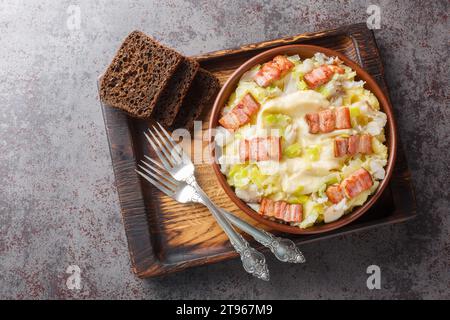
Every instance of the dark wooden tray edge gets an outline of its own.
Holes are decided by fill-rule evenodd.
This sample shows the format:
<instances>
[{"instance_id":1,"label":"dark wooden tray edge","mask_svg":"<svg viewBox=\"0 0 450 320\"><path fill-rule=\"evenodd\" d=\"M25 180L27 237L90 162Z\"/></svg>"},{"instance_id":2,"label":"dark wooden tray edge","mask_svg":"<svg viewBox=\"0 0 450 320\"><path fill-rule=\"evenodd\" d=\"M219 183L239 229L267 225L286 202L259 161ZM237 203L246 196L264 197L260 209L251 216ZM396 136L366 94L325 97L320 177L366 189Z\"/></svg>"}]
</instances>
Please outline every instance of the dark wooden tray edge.
<instances>
[{"instance_id":1,"label":"dark wooden tray edge","mask_svg":"<svg viewBox=\"0 0 450 320\"><path fill-rule=\"evenodd\" d=\"M213 58L217 58L226 55L240 54L242 52L250 52L259 50L263 48L266 50L275 47L285 45L295 44L304 42L308 40L314 40L335 35L344 34L351 34L357 31L361 31L362 26L366 27L366 23L359 23L355 24L338 27L334 29L305 33L294 36L279 38L271 40L267 40L256 43L228 49L219 50L197 55L190 56L200 62Z\"/></svg>"},{"instance_id":2,"label":"dark wooden tray edge","mask_svg":"<svg viewBox=\"0 0 450 320\"><path fill-rule=\"evenodd\" d=\"M150 229L147 217L147 212L139 178L134 172L136 165L136 161L133 150L131 134L127 125L126 131L120 124L129 121L126 113L112 107L104 105L99 97L106 129L110 153L121 210L121 217L124 225L131 262L132 271L139 276L145 272L156 273L163 265L153 250L154 247L151 241ZM112 143L110 134L115 126L115 131L114 144ZM129 232L134 229L139 231L137 238L135 232ZM139 203L138 207L135 203ZM99 80L97 84L99 87Z\"/></svg>"}]
</instances>

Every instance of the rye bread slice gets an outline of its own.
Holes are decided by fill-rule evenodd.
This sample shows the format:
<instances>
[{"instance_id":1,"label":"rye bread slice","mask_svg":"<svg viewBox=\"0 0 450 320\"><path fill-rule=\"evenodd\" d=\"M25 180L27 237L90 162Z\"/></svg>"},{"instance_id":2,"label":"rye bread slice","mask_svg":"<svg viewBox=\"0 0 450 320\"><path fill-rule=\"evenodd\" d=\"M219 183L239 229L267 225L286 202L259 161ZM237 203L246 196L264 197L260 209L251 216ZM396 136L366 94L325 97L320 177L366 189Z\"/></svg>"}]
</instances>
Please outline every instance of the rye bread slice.
<instances>
[{"instance_id":1,"label":"rye bread slice","mask_svg":"<svg viewBox=\"0 0 450 320\"><path fill-rule=\"evenodd\" d=\"M133 31L124 41L102 78L100 88L100 96L103 102L114 107L121 109L127 112L132 116L142 118L146 118L150 116L158 99L183 58L179 53L162 45L147 35L139 31Z\"/></svg>"},{"instance_id":2,"label":"rye bread slice","mask_svg":"<svg viewBox=\"0 0 450 320\"><path fill-rule=\"evenodd\" d=\"M163 92L158 99L152 115L152 118L159 122L163 125L168 127L172 126L184 99L190 87L199 68L198 62L192 59L185 58L179 66L170 80Z\"/></svg>"},{"instance_id":3,"label":"rye bread slice","mask_svg":"<svg viewBox=\"0 0 450 320\"><path fill-rule=\"evenodd\" d=\"M181 108L174 122L172 129L181 128L183 127L189 129L193 129L193 122L199 119L202 115L208 111L220 88L220 82L214 75L204 69L200 68L184 100Z\"/></svg>"}]
</instances>

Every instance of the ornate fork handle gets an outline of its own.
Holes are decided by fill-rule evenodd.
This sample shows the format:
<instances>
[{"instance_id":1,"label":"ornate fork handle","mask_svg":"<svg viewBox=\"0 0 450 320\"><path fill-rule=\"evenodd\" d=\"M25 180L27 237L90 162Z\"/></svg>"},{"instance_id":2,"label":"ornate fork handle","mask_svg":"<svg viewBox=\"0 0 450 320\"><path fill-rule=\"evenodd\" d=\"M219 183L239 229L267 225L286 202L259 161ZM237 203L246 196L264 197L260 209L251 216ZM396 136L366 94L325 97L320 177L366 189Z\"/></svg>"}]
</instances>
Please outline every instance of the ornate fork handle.
<instances>
[{"instance_id":1,"label":"ornate fork handle","mask_svg":"<svg viewBox=\"0 0 450 320\"><path fill-rule=\"evenodd\" d=\"M294 242L289 239L274 236L274 235L264 230L258 229L249 224L230 213L220 208L221 211L231 223L248 234L250 234L255 240L271 250L271 252L275 255L277 259L283 262L298 263L304 263L305 259L303 255Z\"/></svg>"},{"instance_id":2,"label":"ornate fork handle","mask_svg":"<svg viewBox=\"0 0 450 320\"><path fill-rule=\"evenodd\" d=\"M270 279L269 272L265 259L264 255L253 248L249 244L240 234L237 234L240 239L240 243L236 243L232 240L229 240L235 249L240 255L243 266L246 271L251 274L263 280L267 281Z\"/></svg>"},{"instance_id":3,"label":"ornate fork handle","mask_svg":"<svg viewBox=\"0 0 450 320\"><path fill-rule=\"evenodd\" d=\"M247 272L260 279L267 281L270 279L269 272L264 255L253 248L250 245L243 237L234 230L230 223L221 212L219 208L210 200L201 188L197 185L199 189L196 188L196 192L194 201L197 201L207 206L217 221L229 238L232 245L239 254L244 268Z\"/></svg>"},{"instance_id":4,"label":"ornate fork handle","mask_svg":"<svg viewBox=\"0 0 450 320\"><path fill-rule=\"evenodd\" d=\"M255 240L271 250L271 252L275 255L277 259L283 262L298 263L304 263L305 259L303 255L294 243L294 242L289 239L277 237L270 233L264 230L258 229L223 209L218 207L211 200L210 203L216 210L218 215L225 216L226 219L241 230L252 236ZM194 177L190 177L185 181L189 184L194 187L197 192L207 198L207 196L197 183Z\"/></svg>"}]
</instances>

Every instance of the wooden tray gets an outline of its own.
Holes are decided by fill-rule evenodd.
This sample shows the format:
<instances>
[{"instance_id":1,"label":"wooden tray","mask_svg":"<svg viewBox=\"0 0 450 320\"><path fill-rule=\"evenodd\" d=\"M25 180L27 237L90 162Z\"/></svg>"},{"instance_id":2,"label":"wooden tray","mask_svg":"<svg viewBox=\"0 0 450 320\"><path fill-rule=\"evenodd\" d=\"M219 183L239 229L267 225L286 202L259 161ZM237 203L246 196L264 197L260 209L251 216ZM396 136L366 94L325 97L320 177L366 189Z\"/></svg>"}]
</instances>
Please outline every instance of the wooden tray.
<instances>
[{"instance_id":1,"label":"wooden tray","mask_svg":"<svg viewBox=\"0 0 450 320\"><path fill-rule=\"evenodd\" d=\"M123 218L132 264L133 271L140 277L152 277L166 274L194 266L212 263L236 257L235 253L222 232L206 208L200 205L185 205L176 203L139 178L134 171L137 161L143 158L143 154L151 154L143 133L148 127L148 122L131 118L117 109L102 105L103 112ZM382 64L373 33L367 29L365 24L356 24L328 31L310 33L249 45L236 49L218 51L196 56L202 67L214 73L223 84L229 75L246 60L262 51L272 47L298 43L311 44L327 47L341 52L360 65L375 78L383 90L387 91ZM343 228L323 234L306 236L285 235L295 241L298 245L387 224L402 222L415 216L415 201L409 172L401 145L396 164L390 184L374 207L357 220ZM209 164L196 165L196 176L208 195L219 205L231 211L245 220L257 224L231 203L219 185ZM201 117L207 122L209 113ZM262 248L256 243L251 243L257 248Z\"/></svg>"}]
</instances>

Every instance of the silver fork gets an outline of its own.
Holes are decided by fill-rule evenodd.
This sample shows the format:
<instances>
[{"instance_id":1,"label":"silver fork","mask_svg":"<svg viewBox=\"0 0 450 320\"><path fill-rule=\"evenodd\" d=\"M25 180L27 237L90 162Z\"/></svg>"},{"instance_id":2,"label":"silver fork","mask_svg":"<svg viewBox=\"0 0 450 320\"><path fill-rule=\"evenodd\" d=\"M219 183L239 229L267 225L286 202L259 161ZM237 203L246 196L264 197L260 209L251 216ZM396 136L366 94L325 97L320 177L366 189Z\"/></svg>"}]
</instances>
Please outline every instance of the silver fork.
<instances>
[{"instance_id":1,"label":"silver fork","mask_svg":"<svg viewBox=\"0 0 450 320\"><path fill-rule=\"evenodd\" d=\"M158 123L159 130L153 125L154 134L149 128L148 130L150 137L146 132L144 134L161 161L165 170L170 173L175 180L184 181L193 187L201 196L209 201L218 211L220 217L224 217L234 225L251 236L257 241L269 249L281 262L301 263L305 262L304 256L291 240L284 238L276 237L272 234L264 230L258 229L228 212L216 206L209 198L197 183L194 174L194 166L189 157L183 150L180 145L176 144L167 131ZM153 161L150 157L146 158Z\"/></svg>"},{"instance_id":2,"label":"silver fork","mask_svg":"<svg viewBox=\"0 0 450 320\"><path fill-rule=\"evenodd\" d=\"M228 221L222 217L215 206L206 198L200 195L194 187L183 181L176 180L167 173L164 173L164 168L150 157L149 159L160 168L158 168L142 160L142 163L146 165L148 169L141 165L138 166L142 171L136 170L136 172L168 196L181 203L200 203L207 206L220 225L228 236L232 245L240 255L245 270L256 277L266 281L269 281L269 271L267 267L264 255L259 252L250 246L248 242L229 225Z\"/></svg>"}]
</instances>

